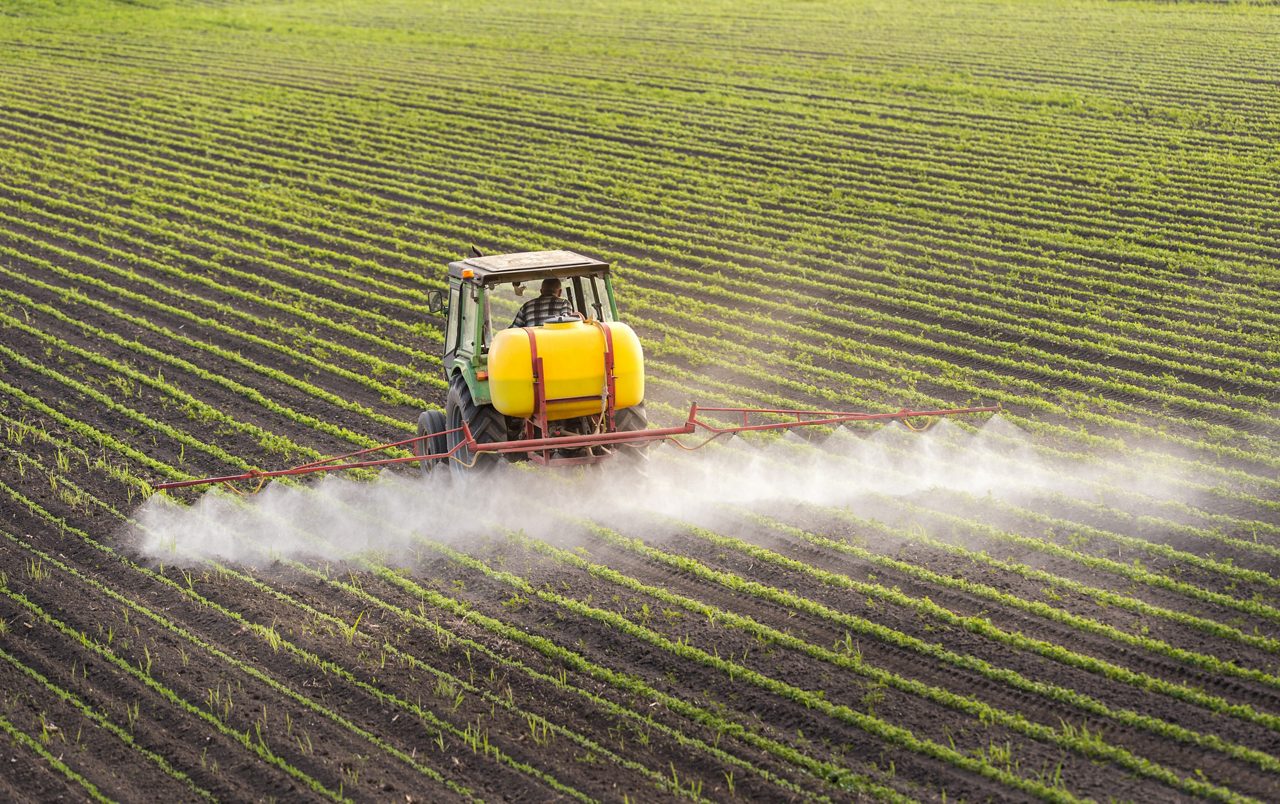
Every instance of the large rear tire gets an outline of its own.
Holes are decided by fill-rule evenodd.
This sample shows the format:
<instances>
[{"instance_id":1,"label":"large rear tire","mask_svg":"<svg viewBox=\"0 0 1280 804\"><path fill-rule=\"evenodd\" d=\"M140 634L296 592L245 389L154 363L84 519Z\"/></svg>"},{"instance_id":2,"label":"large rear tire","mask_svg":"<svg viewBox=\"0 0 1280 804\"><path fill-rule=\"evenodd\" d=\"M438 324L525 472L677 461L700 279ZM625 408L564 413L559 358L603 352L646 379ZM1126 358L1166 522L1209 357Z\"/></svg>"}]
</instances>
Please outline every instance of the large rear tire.
<instances>
[{"instance_id":1,"label":"large rear tire","mask_svg":"<svg viewBox=\"0 0 1280 804\"><path fill-rule=\"evenodd\" d=\"M647 415L643 403L615 412L615 427L617 432L643 430L647 429ZM638 463L647 460L647 449L654 442L640 442L632 444L620 444L616 447L619 456L625 460Z\"/></svg>"},{"instance_id":2,"label":"large rear tire","mask_svg":"<svg viewBox=\"0 0 1280 804\"><path fill-rule=\"evenodd\" d=\"M453 431L466 422L476 443L496 443L507 439L507 418L490 405L478 405L474 403L469 388L461 375L456 375L451 382L446 402L446 428ZM502 458L496 453L474 452L464 445L454 452L450 465L451 470L459 476L469 469L485 470L492 469ZM464 434L459 431L448 434L447 450L464 443Z\"/></svg>"},{"instance_id":3,"label":"large rear tire","mask_svg":"<svg viewBox=\"0 0 1280 804\"><path fill-rule=\"evenodd\" d=\"M442 434L446 427L446 418L444 412L433 410L420 413L417 425L417 435L421 437L431 435L432 437L413 442L412 447L413 454L419 456L444 453L448 450L447 437ZM424 471L430 471L437 464L439 460L419 461L418 466Z\"/></svg>"}]
</instances>

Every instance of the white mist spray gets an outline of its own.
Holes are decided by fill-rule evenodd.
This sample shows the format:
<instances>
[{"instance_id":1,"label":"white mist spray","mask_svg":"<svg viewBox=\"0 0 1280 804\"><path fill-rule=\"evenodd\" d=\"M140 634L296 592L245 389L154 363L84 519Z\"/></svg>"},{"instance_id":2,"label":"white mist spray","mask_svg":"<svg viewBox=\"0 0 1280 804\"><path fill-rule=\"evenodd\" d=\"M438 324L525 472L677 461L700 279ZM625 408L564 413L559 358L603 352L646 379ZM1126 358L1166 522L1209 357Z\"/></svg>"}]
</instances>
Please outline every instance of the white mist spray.
<instances>
[{"instance_id":1,"label":"white mist spray","mask_svg":"<svg viewBox=\"0 0 1280 804\"><path fill-rule=\"evenodd\" d=\"M138 552L167 563L190 564L210 559L233 563L256 563L276 557L337 562L374 550L393 562L408 560L414 539L426 538L457 543L509 527L539 538L563 540L564 517L597 519L615 526L663 515L698 524L713 521L729 506L750 510L781 502L801 502L858 509L858 501L869 496L905 496L935 489L1013 501L1048 493L1093 500L1124 480L1143 475L1147 497L1167 498L1179 481L1120 461L1065 461L1041 456L1025 433L997 416L973 433L944 420L923 434L886 426L868 435L839 431L816 446L793 434L766 442L736 441L691 453L654 445L644 475L610 463L598 470L543 470L506 465L491 473L453 477L444 467L420 475L414 471L384 472L376 481L355 481L337 474L293 485L275 483L248 500L213 490L188 507L156 495L137 510L131 540Z\"/></svg>"}]
</instances>

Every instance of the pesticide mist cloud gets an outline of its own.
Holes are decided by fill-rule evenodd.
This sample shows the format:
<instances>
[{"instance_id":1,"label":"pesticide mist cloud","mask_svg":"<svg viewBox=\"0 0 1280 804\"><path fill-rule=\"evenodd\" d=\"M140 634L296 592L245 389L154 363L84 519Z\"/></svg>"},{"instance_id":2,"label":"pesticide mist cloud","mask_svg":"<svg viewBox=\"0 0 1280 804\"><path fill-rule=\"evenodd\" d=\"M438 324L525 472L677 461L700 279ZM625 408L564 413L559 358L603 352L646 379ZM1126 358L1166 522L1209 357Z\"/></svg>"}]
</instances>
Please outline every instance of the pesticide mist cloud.
<instances>
[{"instance_id":1,"label":"pesticide mist cloud","mask_svg":"<svg viewBox=\"0 0 1280 804\"><path fill-rule=\"evenodd\" d=\"M689 453L656 444L643 476L612 463L599 470L545 470L507 466L494 473L456 478L444 467L429 473L387 472L373 482L353 481L337 473L298 485L273 484L249 499L213 490L188 507L155 495L136 512L130 540L139 553L167 563L194 564L206 560L252 564L279 558L340 561L375 550L390 561L407 560L416 542L425 538L459 544L508 528L560 543L573 537L573 518L592 519L613 527L650 525L659 515L705 525L724 515L726 507L755 509L785 501L845 507L858 514L860 502L871 496L905 497L936 490L1015 501L1050 493L1093 500L1120 486L1160 498L1169 497L1179 480L1125 460L1048 460L1037 453L1029 436L997 416L975 433L943 420L923 434L888 426L868 434L839 431L820 444L810 444L793 434L759 446L741 441Z\"/></svg>"}]
</instances>

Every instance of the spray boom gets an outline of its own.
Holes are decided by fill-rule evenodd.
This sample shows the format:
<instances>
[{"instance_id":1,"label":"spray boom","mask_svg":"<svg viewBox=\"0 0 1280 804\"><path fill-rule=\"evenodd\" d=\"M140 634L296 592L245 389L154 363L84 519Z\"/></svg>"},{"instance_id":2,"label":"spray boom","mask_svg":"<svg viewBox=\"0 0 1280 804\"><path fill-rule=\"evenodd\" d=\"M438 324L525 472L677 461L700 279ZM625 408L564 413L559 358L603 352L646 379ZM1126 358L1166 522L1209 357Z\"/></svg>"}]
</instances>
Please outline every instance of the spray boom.
<instances>
[{"instance_id":1,"label":"spray boom","mask_svg":"<svg viewBox=\"0 0 1280 804\"><path fill-rule=\"evenodd\" d=\"M910 420L919 418L930 420L944 416L999 412L999 406L925 410L903 410L885 413L845 412L790 409L766 409L715 407L700 407L694 402L684 423L676 427L580 434L486 442L477 440L465 420L459 426L316 461L289 468L269 471L252 470L238 474L161 483L154 486L158 491L219 483L258 480L260 485L270 478L377 467L406 463L421 463L426 466L438 461L462 461L458 453L473 455L522 453L545 465L596 464L612 455L614 447L668 441L684 450L696 450L723 436L740 433L785 430L811 426L835 426L856 422L897 421L912 430L923 430L929 425L914 426ZM707 434L705 438L693 444L685 444L680 438L701 433ZM429 452L429 445L443 441L451 446L445 451ZM716 424L703 418L703 414L731 420L732 424ZM409 449L417 454L405 456L393 454L396 449ZM567 451L582 453L573 457L553 457Z\"/></svg>"}]
</instances>

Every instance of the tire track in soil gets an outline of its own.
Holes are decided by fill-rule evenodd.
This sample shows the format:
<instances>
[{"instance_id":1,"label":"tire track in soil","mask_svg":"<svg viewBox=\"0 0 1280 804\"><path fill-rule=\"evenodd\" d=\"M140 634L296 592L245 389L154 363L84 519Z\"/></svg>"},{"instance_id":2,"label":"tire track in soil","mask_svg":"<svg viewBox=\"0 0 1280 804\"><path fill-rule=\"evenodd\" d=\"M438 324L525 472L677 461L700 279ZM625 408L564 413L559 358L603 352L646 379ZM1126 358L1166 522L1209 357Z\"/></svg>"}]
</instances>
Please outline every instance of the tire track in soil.
<instances>
[{"instance_id":1,"label":"tire track in soil","mask_svg":"<svg viewBox=\"0 0 1280 804\"><path fill-rule=\"evenodd\" d=\"M1182 649L1275 674L1276 655L1204 633L1187 625L1128 613L1069 592L1055 593L1062 599L1042 600L1042 587L1019 576L992 570L986 573L975 570L969 562L913 545L909 550L894 550L892 556L942 574L985 584L1001 592L1036 601L1114 627L1126 633L1139 633ZM1143 667L1132 666L1128 669L1202 688L1207 692L1254 706L1263 711L1280 711L1280 691L1257 681L1227 678L1092 634L1016 609L1001 609L999 622L1004 630L1015 631L1058 645L1069 645L1079 653L1115 663L1123 661L1144 661ZM872 572L881 584L895 586L916 597L926 597L963 616L988 617L994 602L959 590L934 586L908 575L877 566ZM847 558L823 554L820 548L809 549L804 545L784 546L765 537L758 542L791 557L863 580L867 579Z\"/></svg>"},{"instance_id":2,"label":"tire track in soil","mask_svg":"<svg viewBox=\"0 0 1280 804\"><path fill-rule=\"evenodd\" d=\"M378 689L407 701L419 699L427 692L429 701L442 708L434 714L462 731L474 720L484 721L484 728L499 735L493 744L518 760L542 767L561 778L567 761L565 753L548 751L518 738L504 739L504 735L519 735L530 728L519 716L511 716L469 696L465 702L454 708L448 697L440 694L424 680L393 661L376 667L374 680ZM223 594L217 588L204 596L236 611L251 622L266 623L279 621L293 612L275 601L266 599L259 591L238 587ZM290 633L288 637L294 644L340 666L346 666L360 678L369 672L358 659L356 668L350 667L352 651L350 645L341 644L339 635L330 631L321 636L318 627L315 632ZM484 670L451 647L444 650L437 643L415 655L424 663L458 675L483 677ZM396 622L376 609L347 610L351 622L359 621L358 629L368 632L373 640L395 640L397 649L404 650L401 634L389 635L399 629ZM602 774L578 773L590 779L599 796L610 787ZM356 691L370 705L383 710L384 717L392 714L394 708ZM452 734L447 740L449 754L467 751ZM406 744L416 744L426 748L430 741L424 736L406 738ZM632 785L647 787L653 783L646 779ZM628 771L615 768L614 773L624 776ZM498 787L507 791L504 795L511 795L511 787ZM384 724L380 732L385 735L389 729ZM582 777L573 781L581 786Z\"/></svg>"},{"instance_id":3,"label":"tire track in soil","mask_svg":"<svg viewBox=\"0 0 1280 804\"><path fill-rule=\"evenodd\" d=\"M287 641L351 673L356 680L377 689L381 694L397 696L406 706L382 699L332 672L313 673L307 669L308 660L298 657L287 667L254 639L249 663L305 690L318 702L330 708L409 755L422 758L449 777L485 797L560 795L539 780L502 762L490 761L487 752L478 753L454 733L447 736L442 750L435 741L436 728L409 709L431 691L410 673L355 648L340 633L317 626L313 632L292 630L281 634ZM266 598L260 591L220 593L220 586L233 587L235 582L217 580L214 587L203 585L201 595L240 614L246 621L271 627L297 617L295 611ZM522 743L509 743L499 735L490 743L510 756L556 776L556 768L545 768L545 757L539 748L526 749ZM434 709L429 701L422 708L461 731L471 727L470 716L489 712L489 706L469 704L452 713ZM359 619L351 618L365 632L381 632L388 624L368 610ZM512 721L496 724L497 735L519 734L530 729L527 723ZM379 789L384 793L420 789L425 781L420 776L397 787L384 782ZM381 772L400 767L392 757L385 757L375 767ZM233 626L225 621L207 626L224 630ZM494 717L484 722L485 733L496 726ZM569 779L570 785L581 786L582 778ZM450 714L466 714L461 722ZM437 697L436 706L447 706Z\"/></svg>"},{"instance_id":4,"label":"tire track in soil","mask_svg":"<svg viewBox=\"0 0 1280 804\"><path fill-rule=\"evenodd\" d=\"M1195 599L1178 590L1162 588L1101 568L1094 568L1068 558L1039 551L1027 546L990 538L981 533L965 533L955 529L954 523L937 520L931 528L928 519L917 518L918 511L902 517L887 516L890 526L905 527L915 524L923 525L933 538L963 546L977 544L992 558L1024 564L1032 568L1140 600L1153 605L1229 624L1247 633L1253 632L1273 638L1280 637L1277 622L1273 619L1255 614L1218 602ZM1117 563L1116 569L1132 565L1120 550L1111 560ZM1233 599L1235 594L1227 583L1217 593ZM1144 570L1151 570L1152 560L1145 556L1141 559ZM1185 580L1170 573L1161 576L1179 582ZM881 510L876 516L886 516Z\"/></svg>"}]
</instances>

